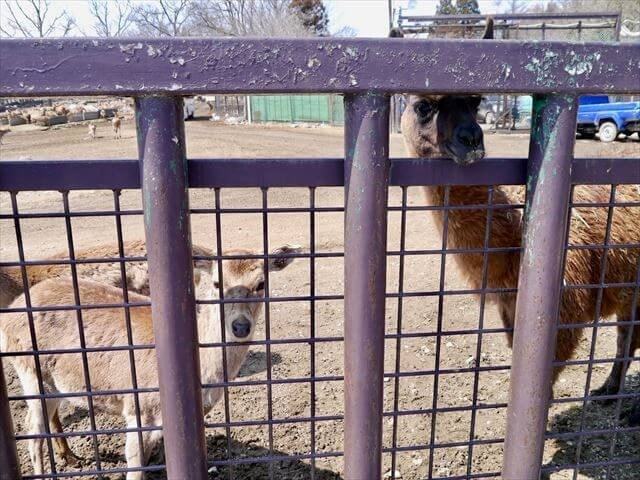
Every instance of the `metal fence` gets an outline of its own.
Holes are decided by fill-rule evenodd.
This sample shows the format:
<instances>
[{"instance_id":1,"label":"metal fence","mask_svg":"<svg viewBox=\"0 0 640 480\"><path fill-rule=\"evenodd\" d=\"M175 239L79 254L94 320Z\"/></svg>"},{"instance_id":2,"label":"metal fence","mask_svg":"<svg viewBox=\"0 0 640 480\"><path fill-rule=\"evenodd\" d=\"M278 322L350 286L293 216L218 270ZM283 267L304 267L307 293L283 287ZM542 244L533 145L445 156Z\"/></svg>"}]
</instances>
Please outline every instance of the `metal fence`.
<instances>
[{"instance_id":1,"label":"metal fence","mask_svg":"<svg viewBox=\"0 0 640 480\"><path fill-rule=\"evenodd\" d=\"M19 267L23 301L1 309L1 324L23 326L3 334L5 339L22 332L24 342L2 351L2 364L29 364L34 379L21 395L11 394L0 384L0 465L5 478L60 478L142 472L172 478L340 478L323 467L340 458L345 479L381 479L383 459L393 475L400 465L415 465L415 477L531 479L560 470L599 472L603 478L617 479L640 462L618 444L640 430L620 419L640 394L624 391L624 384L597 398L589 394L594 368L628 365L634 358L639 266L633 263L631 278L609 279L605 265L619 254L638 258L637 225L627 222L636 241L620 242L613 228L640 207L638 196L619 193L640 183L639 159L573 159L577 95L589 93L635 93L640 87L640 47L631 45L480 41L340 40L56 39L0 42L0 96L118 94L136 97L139 160L0 162L0 191L10 192L1 220L11 223L19 256L2 267ZM186 159L181 94L345 93L345 159ZM446 159L389 159L389 95L398 92L450 94L529 93L536 95L529 159L489 159L464 167ZM58 259L26 258L21 227L26 220L52 217L61 220L68 252ZM574 423L546 431L553 367L585 368L579 394L553 399L552 406L573 405L579 412ZM519 270L515 329L490 327L484 305L497 295L515 302L516 286L491 280L504 277L488 270L497 257ZM103 255L76 252L73 225L84 217L110 218L114 223L116 245ZM225 251L225 218L239 214L257 216L261 248L254 253ZM271 223L278 215L306 215L309 248L273 250ZM67 290L46 298L46 287L28 288L34 266L55 264L68 269ZM292 260L308 262L308 287L290 296L269 271ZM429 211L441 216L443 237L437 246L408 244L411 228ZM53 414L61 398L84 403L90 420L82 429L63 431ZM593 316L557 324L561 295L580 290L593 305ZM264 376L246 381L229 366L247 347L264 352ZM30 212L20 210L21 191L60 191L61 209ZM586 358L553 358L557 331L560 343L579 330L590 331ZM324 214L344 215L344 248L324 248L318 237ZM113 207L100 212L74 208L69 198L77 190L111 191ZM475 261L482 275L476 286L450 284L451 258ZM480 242L451 246L456 223L470 214L480 218ZM190 220L212 215L212 251L192 249ZM264 319L254 340L226 339L246 327L237 314L264 304ZM320 265L325 261L344 263L344 282L328 293L319 291ZM296 331L281 331L274 321L278 306L309 305ZM125 220L144 217L147 252L127 251ZM488 340L513 333L513 361L486 362ZM194 294L194 260L218 267L215 282L205 297ZM112 296L83 280L83 267L95 268L114 265ZM571 228L589 228L593 208L606 212L601 233L578 245L569 243ZM613 322L600 320L612 289L623 292L632 311ZM227 189L259 188L256 207L237 209L223 205ZM518 223L523 216L522 242L497 242L492 229L498 217ZM618 326L624 334L615 358L596 351L599 330ZM273 206L270 192L286 186L309 189L306 204ZM78 467L63 466L63 439L82 438L89 453ZM100 420L106 401L113 398L130 406L125 426ZM276 352L296 348L306 366L298 375L278 369ZM29 460L19 467L15 441L29 444L32 459L44 445L44 470L33 475ZM599 399L616 401L613 418L594 429L588 412ZM109 468L117 451L104 452L103 441L126 436L128 466ZM587 251L601 259L585 278L562 275ZM478 313L444 314L450 299L480 296ZM131 270L144 272L147 260L150 299L127 291ZM251 390L264 397L266 412L240 411L233 400ZM542 464L545 441L574 443L573 454ZM165 459L141 460L137 445L150 444L162 431ZM10 407L28 401L31 427L13 431ZM457 338L469 341L469 362L464 366L446 363ZM442 204L415 203L414 186L441 188ZM87 332L115 322L120 325L120 338L93 342ZM318 204L318 191L332 187L344 192L344 206ZM220 304L218 332L207 338L201 315ZM140 188L143 208L121 209L120 192ZM328 305L344 320L344 335L327 328L322 308ZM526 201L504 202L503 185L527 185ZM410 344L426 351L423 364L410 368L403 362ZM189 189L212 188L203 207L189 207ZM64 365L79 378L74 386L64 385L50 373ZM235 432L256 431L249 450L233 445ZM486 465L487 450L504 445L504 465ZM467 377L468 394L452 399L443 393L461 388L450 379ZM64 338L45 329L63 318L73 327ZM482 416L491 411L507 425L485 430ZM606 193L590 203L573 195L579 188ZM228 283L245 271L260 272L251 285ZM205 422L202 404L219 398L217 415ZM597 458L584 456L593 437L606 444ZM345 394L337 409L326 411L322 398ZM434 318L406 314L431 302ZM501 396L484 396L486 384L503 384ZM96 355L114 355L109 368L97 368ZM319 430L330 431L336 442L317 442ZM281 404L296 402L303 408L282 414ZM100 324L101 312L112 312L118 320ZM388 232L400 233L397 245L386 244ZM221 367L211 376L205 373L209 361ZM451 429L459 433L455 440L440 440ZM411 461L418 452L427 458L421 466ZM113 388L102 388L120 376L124 379ZM293 385L285 399L277 390ZM287 451L296 438L303 438L294 451ZM466 197L466 187L475 186L475 196ZM142 381L144 372L152 372L152 382Z\"/></svg>"}]
</instances>

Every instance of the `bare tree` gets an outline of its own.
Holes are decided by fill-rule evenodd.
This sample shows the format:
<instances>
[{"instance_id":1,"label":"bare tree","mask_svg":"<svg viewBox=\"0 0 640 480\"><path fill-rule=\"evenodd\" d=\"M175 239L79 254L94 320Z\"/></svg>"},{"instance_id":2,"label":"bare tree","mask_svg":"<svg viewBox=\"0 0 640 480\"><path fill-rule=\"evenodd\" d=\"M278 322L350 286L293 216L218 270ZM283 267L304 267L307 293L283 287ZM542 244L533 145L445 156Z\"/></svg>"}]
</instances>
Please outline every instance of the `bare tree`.
<instances>
[{"instance_id":1,"label":"bare tree","mask_svg":"<svg viewBox=\"0 0 640 480\"><path fill-rule=\"evenodd\" d=\"M0 18L0 35L8 37L34 37L67 36L75 25L75 19L64 10L51 9L53 2L46 0L26 0L16 1L2 0L0 7L2 14Z\"/></svg>"},{"instance_id":2,"label":"bare tree","mask_svg":"<svg viewBox=\"0 0 640 480\"><path fill-rule=\"evenodd\" d=\"M134 7L133 20L140 34L150 36L187 36L192 34L189 28L191 0L157 0L151 3L143 3Z\"/></svg>"},{"instance_id":3,"label":"bare tree","mask_svg":"<svg viewBox=\"0 0 640 480\"><path fill-rule=\"evenodd\" d=\"M308 36L313 33L303 24L303 19L291 5L291 0L195 0L192 5L192 13L194 20L194 27L198 34L204 34L226 36L258 36L271 37L276 36L297 37Z\"/></svg>"},{"instance_id":4,"label":"bare tree","mask_svg":"<svg viewBox=\"0 0 640 480\"><path fill-rule=\"evenodd\" d=\"M115 2L107 0L90 0L88 5L90 13L95 19L93 27L97 36L104 37L112 37L121 36L126 33L133 23L133 9L130 0L120 0Z\"/></svg>"}]
</instances>

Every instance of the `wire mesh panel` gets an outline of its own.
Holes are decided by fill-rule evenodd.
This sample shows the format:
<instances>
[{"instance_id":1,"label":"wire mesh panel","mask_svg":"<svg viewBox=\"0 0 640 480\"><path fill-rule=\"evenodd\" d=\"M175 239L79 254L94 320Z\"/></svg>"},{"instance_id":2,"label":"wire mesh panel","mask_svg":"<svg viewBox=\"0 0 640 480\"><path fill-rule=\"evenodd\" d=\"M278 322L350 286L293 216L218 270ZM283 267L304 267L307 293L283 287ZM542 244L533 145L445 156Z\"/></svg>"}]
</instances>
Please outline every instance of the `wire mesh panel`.
<instances>
[{"instance_id":1,"label":"wire mesh panel","mask_svg":"<svg viewBox=\"0 0 640 480\"><path fill-rule=\"evenodd\" d=\"M2 240L0 346L8 403L0 384L1 425L11 413L15 434L2 432L2 468L14 468L14 436L24 478L100 477L197 478L535 478L541 472L549 477L633 478L640 415L635 388L639 237L638 159L573 160L576 94L599 92L628 93L637 91L637 46L580 44L386 41L382 40L241 40L155 40L115 46L107 41L0 42L1 95L116 93L136 96L139 159L119 161L0 162ZM297 159L187 160L180 95L237 93L344 93L346 100L345 158ZM388 118L391 92L449 93L439 106L472 104L466 96L479 89L495 93L535 92L534 126L529 159L488 159L468 165L485 154L477 142L472 156L456 159L389 159ZM451 131L480 128L458 120ZM551 422L546 421L552 381Z\"/></svg>"}]
</instances>

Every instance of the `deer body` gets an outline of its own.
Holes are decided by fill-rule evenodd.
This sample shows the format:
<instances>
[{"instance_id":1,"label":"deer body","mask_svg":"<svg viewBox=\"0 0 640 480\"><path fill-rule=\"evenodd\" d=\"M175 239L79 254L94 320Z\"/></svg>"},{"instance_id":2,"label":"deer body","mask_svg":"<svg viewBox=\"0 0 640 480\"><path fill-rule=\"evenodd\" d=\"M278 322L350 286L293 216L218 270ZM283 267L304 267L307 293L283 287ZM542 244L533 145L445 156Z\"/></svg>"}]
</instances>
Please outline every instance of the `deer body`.
<instances>
[{"instance_id":1,"label":"deer body","mask_svg":"<svg viewBox=\"0 0 640 480\"><path fill-rule=\"evenodd\" d=\"M118 287L122 287L122 278L119 262L105 262L101 263L76 263L76 270L78 277L88 279ZM0 307L6 307L19 295L23 292L22 268L18 267L0 267ZM145 295L149 295L149 281L146 261L134 262L127 261L125 279L127 283L127 289ZM29 284L31 287L40 282L50 278L71 275L70 265L65 264L53 264L49 265L29 265L25 267ZM119 250L117 245L102 245L75 251L76 260L83 259L115 258L119 257ZM146 257L146 243L142 240L135 240L123 243L123 249L125 257ZM196 278L202 269L211 269L211 260L195 260ZM211 256L212 252L207 248L197 245L193 245L193 254L197 256ZM48 258L53 261L68 259L68 252L63 251Z\"/></svg>"}]
</instances>

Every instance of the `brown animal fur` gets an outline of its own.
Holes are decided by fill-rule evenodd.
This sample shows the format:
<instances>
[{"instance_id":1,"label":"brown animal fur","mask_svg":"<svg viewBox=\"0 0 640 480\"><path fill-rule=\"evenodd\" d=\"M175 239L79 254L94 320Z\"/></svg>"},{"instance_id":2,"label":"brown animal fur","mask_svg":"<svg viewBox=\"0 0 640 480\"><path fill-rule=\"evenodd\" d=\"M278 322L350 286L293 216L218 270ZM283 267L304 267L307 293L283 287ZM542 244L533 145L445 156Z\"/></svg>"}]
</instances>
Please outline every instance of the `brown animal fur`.
<instances>
[{"instance_id":1,"label":"brown animal fur","mask_svg":"<svg viewBox=\"0 0 640 480\"><path fill-rule=\"evenodd\" d=\"M77 348L80 344L76 312L71 310L33 312L33 320L40 350ZM83 315L84 336L88 347L104 347L129 344L123 308L85 309ZM128 351L98 351L87 356L93 389L103 391L132 389ZM224 260L223 265L224 294L226 299L261 298L264 294L264 261L256 260ZM56 354L40 356L45 391L66 393L85 391L83 368L79 368L80 354ZM246 342L251 340L263 303L225 303L225 337L229 342ZM28 316L23 313L4 314L0 325L0 349L4 352L31 351ZM69 278L55 278L42 281L30 289L31 301L33 306L75 305L73 289ZM82 304L116 304L123 302L122 289L81 278L78 283ZM133 395L101 395L94 398L94 408L98 411L124 416L129 429L137 427ZM197 316L200 343L214 343L222 340L219 305L200 305ZM161 435L158 431L143 431L144 452L137 444L137 432L128 433L125 448L128 468L142 466ZM138 345L155 344L150 307L138 307L130 309L133 343ZM223 381L224 375L221 349L204 348L200 350L201 382L209 384ZM136 377L139 388L157 387L155 350L144 349L136 351ZM38 394L38 383L33 356L28 355L8 356L17 373L26 395ZM142 426L160 426L162 422L158 395L154 393L139 396ZM203 273L196 287L196 298L203 299L218 298L216 263ZM227 346L227 378L231 380L236 377L248 351L248 345ZM44 434L44 414L38 400L28 400L27 422L31 434ZM29 441L30 456L36 474L43 474L43 439ZM47 412L52 432L62 432L57 412L61 399L49 398L47 402ZM205 413L211 409L222 393L219 388L203 390ZM270 270L281 270L292 262L293 258L274 258L267 264ZM236 337L234 322L239 319L251 325L245 337ZM298 253L300 247L283 246L271 255ZM148 302L148 297L130 292L130 302ZM10 308L25 308L25 299L23 295L13 302ZM55 443L58 455L74 455L60 443ZM142 479L142 472L128 472L127 480ZM67 397L74 404L85 405L85 398ZM226 252L231 255L247 255L256 253L243 250ZM251 262L251 268L236 264Z\"/></svg>"},{"instance_id":2,"label":"brown animal fur","mask_svg":"<svg viewBox=\"0 0 640 480\"><path fill-rule=\"evenodd\" d=\"M450 156L451 151L443 146L451 142L455 126L463 121L475 122L474 103L463 97L411 96L402 118L402 130L409 157ZM483 210L450 210L448 214L448 248L465 249L483 249L488 211ZM569 234L569 244L592 245L604 244L607 219L607 208L575 208ZM565 289L562 298L559 319L560 324L590 323L596 320L597 289ZM570 251L567 255L564 281L569 285L599 284L603 249ZM522 223L521 211L514 209L495 209L492 214L489 247L521 247ZM520 252L493 253L488 256L487 289L512 289L517 287L520 257ZM635 283L640 252L640 248L612 248L606 254L605 283ZM640 208L616 207L612 219L610 244L638 244L640 240ZM604 290L600 314L601 319L616 315L619 321L631 320L633 288L610 288ZM484 186L451 186L449 193L449 206L482 205L488 202L489 188ZM482 288L483 254L456 254L457 264L466 275L473 288ZM558 329L556 360L568 360L574 355L582 334L582 329ZM497 303L504 326L510 328L514 327L516 294L502 293L487 296ZM610 188L603 185L575 189L574 201L582 203L609 202ZM618 392L629 362L616 362L607 380L598 392L607 394ZM624 185L617 188L615 197L617 202L640 201L639 185ZM429 204L439 206L444 204L444 186L424 187ZM506 188L496 187L493 194L493 204L513 204ZM618 327L617 358L624 356L624 349L628 328ZM432 107L433 117L427 122L419 115L418 103L427 101ZM640 347L640 328L636 327L632 333L630 354ZM442 232L444 227L443 212L435 211L435 220ZM484 145L477 156L484 157ZM554 383L561 369L554 371ZM511 334L507 338L511 347ZM635 317L640 317L640 307Z\"/></svg>"},{"instance_id":3,"label":"brown animal fur","mask_svg":"<svg viewBox=\"0 0 640 480\"><path fill-rule=\"evenodd\" d=\"M80 263L76 265L76 270L79 277L93 280L118 287L122 287L122 279L119 262L107 263ZM6 307L15 298L23 292L22 268L18 267L1 267L0 272L0 307ZM126 262L126 273L127 289L145 295L149 295L149 280L146 262ZM63 264L54 264L50 265L34 265L26 266L28 282L30 287L46 279L63 276L71 274L70 266ZM75 259L85 259L114 258L119 256L118 245L103 245L75 251ZM146 257L146 245L143 239L134 241L124 242L123 249L126 257ZM197 245L193 245L193 255L198 256L211 256L212 252L207 248ZM201 269L211 268L211 262L206 260L197 260L193 263L196 268L196 277ZM68 254L65 250L48 258L53 261L68 259Z\"/></svg>"},{"instance_id":4,"label":"brown animal fur","mask_svg":"<svg viewBox=\"0 0 640 480\"><path fill-rule=\"evenodd\" d=\"M448 248L471 249L483 249L487 219L487 210L451 210L448 214ZM402 122L404 138L409 155L415 157L446 155L439 147L441 139L449 134L433 122L425 128L419 124L410 103L403 116ZM607 210L602 208L576 208L571 224L569 238L570 244L594 245L603 244L607 219ZM563 295L559 322L563 324L594 322L596 315L597 289L566 289ZM567 256L565 282L570 285L599 284L602 250L573 250ZM522 219L520 210L512 209L495 209L492 214L491 234L488 246L496 248L521 246ZM490 253L488 260L487 288L517 288L520 252ZM605 282L612 283L634 282L640 249L615 249L608 250L606 261ZM640 243L640 209L616 207L612 220L610 245ZM600 317L605 318L615 314L620 321L630 320L632 313L632 289L604 289ZM489 191L486 186L451 186L449 193L449 206L487 204ZM483 258L482 254L455 255L460 269L465 273L473 288L481 288ZM567 360L573 356L582 334L582 329L559 329L556 353L556 360ZM574 201L582 203L609 202L609 188L601 185L575 189ZM515 294L489 295L497 303L505 327L513 327L515 319ZM617 362L603 389L604 393L616 391L628 366L627 362ZM640 201L637 184L617 187L616 201ZM430 205L444 205L444 187L424 187ZM494 204L511 204L512 200L503 187L496 187L492 196ZM624 356L624 339L628 329L620 327L618 342L618 356ZM632 339L631 350L640 348L640 329L636 328ZM439 229L443 229L443 212L434 212ZM447 111L440 111L438 115L449 115ZM556 368L554 380L561 370Z\"/></svg>"}]
</instances>

